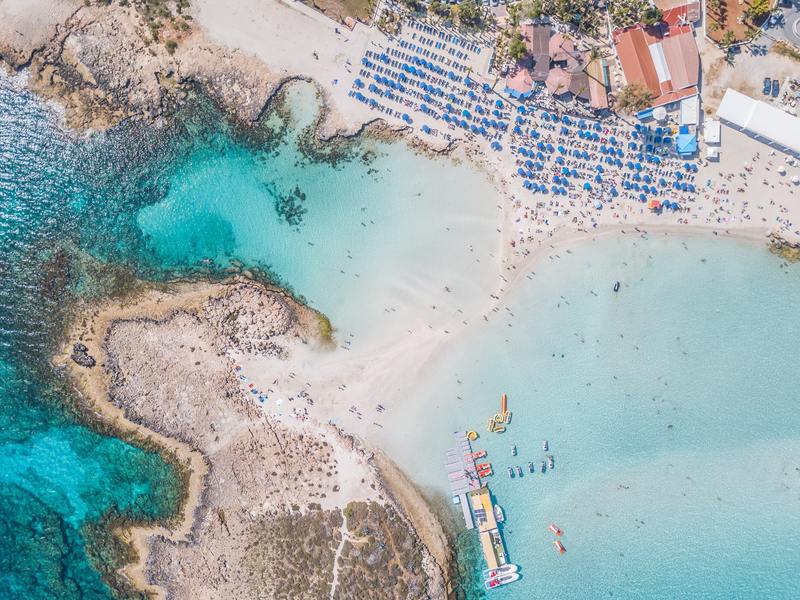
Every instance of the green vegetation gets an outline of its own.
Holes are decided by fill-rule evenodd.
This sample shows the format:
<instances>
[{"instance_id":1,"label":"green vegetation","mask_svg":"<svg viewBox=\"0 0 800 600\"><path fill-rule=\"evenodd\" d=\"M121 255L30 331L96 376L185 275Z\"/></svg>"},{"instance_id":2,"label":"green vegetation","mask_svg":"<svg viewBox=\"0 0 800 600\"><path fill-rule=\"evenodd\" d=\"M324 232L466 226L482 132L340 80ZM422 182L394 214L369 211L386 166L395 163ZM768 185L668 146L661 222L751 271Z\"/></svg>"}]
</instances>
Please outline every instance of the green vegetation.
<instances>
[{"instance_id":1,"label":"green vegetation","mask_svg":"<svg viewBox=\"0 0 800 600\"><path fill-rule=\"evenodd\" d=\"M601 14L596 8L592 0L529 0L524 9L531 12L525 14L531 18L536 18L543 15L548 15L563 23L574 26L580 34L598 35L601 19Z\"/></svg>"},{"instance_id":2,"label":"green vegetation","mask_svg":"<svg viewBox=\"0 0 800 600\"><path fill-rule=\"evenodd\" d=\"M451 14L452 20L460 25L463 29L478 30L484 29L487 23L486 16L482 7L474 0L463 0L459 3L451 6Z\"/></svg>"},{"instance_id":3,"label":"green vegetation","mask_svg":"<svg viewBox=\"0 0 800 600\"><path fill-rule=\"evenodd\" d=\"M528 19L540 19L544 13L544 5L542 0L524 0L519 4L522 16Z\"/></svg>"},{"instance_id":4,"label":"green vegetation","mask_svg":"<svg viewBox=\"0 0 800 600\"><path fill-rule=\"evenodd\" d=\"M648 108L652 101L652 95L650 91L644 84L637 82L633 82L624 87L617 96L616 109L620 112L627 114L632 114Z\"/></svg>"},{"instance_id":5,"label":"green vegetation","mask_svg":"<svg viewBox=\"0 0 800 600\"><path fill-rule=\"evenodd\" d=\"M167 51L170 55L174 54L175 50L177 49L178 43L174 39L170 39L165 42L165 47Z\"/></svg>"},{"instance_id":6,"label":"green vegetation","mask_svg":"<svg viewBox=\"0 0 800 600\"><path fill-rule=\"evenodd\" d=\"M397 12L385 9L381 14L376 23L377 28L388 35L394 35L400 32L401 15Z\"/></svg>"},{"instance_id":7,"label":"green vegetation","mask_svg":"<svg viewBox=\"0 0 800 600\"><path fill-rule=\"evenodd\" d=\"M663 18L663 13L658 7L654 6L650 6L642 13L641 18L641 22L646 25L651 26L655 25L661 22Z\"/></svg>"},{"instance_id":8,"label":"green vegetation","mask_svg":"<svg viewBox=\"0 0 800 600\"><path fill-rule=\"evenodd\" d=\"M655 10L659 12L656 8L651 6L648 0L610 0L608 6L609 13L611 17L612 22L615 27L628 27L643 21L644 14L651 10Z\"/></svg>"},{"instance_id":9,"label":"green vegetation","mask_svg":"<svg viewBox=\"0 0 800 600\"><path fill-rule=\"evenodd\" d=\"M726 30L720 41L720 46L723 48L729 48L737 41L734 32L731 30Z\"/></svg>"},{"instance_id":10,"label":"green vegetation","mask_svg":"<svg viewBox=\"0 0 800 600\"><path fill-rule=\"evenodd\" d=\"M508 45L508 53L510 57L516 60L520 60L526 55L527 49L521 33L516 29L513 33Z\"/></svg>"},{"instance_id":11,"label":"green vegetation","mask_svg":"<svg viewBox=\"0 0 800 600\"><path fill-rule=\"evenodd\" d=\"M771 9L771 0L752 0L748 8L744 14L749 21L756 23L769 14Z\"/></svg>"},{"instance_id":12,"label":"green vegetation","mask_svg":"<svg viewBox=\"0 0 800 600\"><path fill-rule=\"evenodd\" d=\"M428 6L428 13L433 17L440 19L449 20L451 15L450 7L449 4L442 2L439 0L431 0Z\"/></svg>"},{"instance_id":13,"label":"green vegetation","mask_svg":"<svg viewBox=\"0 0 800 600\"><path fill-rule=\"evenodd\" d=\"M773 44L772 49L773 52L779 55L785 56L794 60L800 62L800 48L785 41L778 41Z\"/></svg>"}]
</instances>

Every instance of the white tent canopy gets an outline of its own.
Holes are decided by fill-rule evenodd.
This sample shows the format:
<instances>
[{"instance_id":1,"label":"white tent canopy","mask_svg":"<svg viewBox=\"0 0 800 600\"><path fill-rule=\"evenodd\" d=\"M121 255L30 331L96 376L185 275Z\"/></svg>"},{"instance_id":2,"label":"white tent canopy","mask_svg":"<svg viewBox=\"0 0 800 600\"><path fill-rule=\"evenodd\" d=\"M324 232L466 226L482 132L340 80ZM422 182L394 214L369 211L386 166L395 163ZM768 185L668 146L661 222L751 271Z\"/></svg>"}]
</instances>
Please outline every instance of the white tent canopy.
<instances>
[{"instance_id":1,"label":"white tent canopy","mask_svg":"<svg viewBox=\"0 0 800 600\"><path fill-rule=\"evenodd\" d=\"M721 131L720 122L717 120L709 119L705 121L703 126L704 140L707 144L719 144Z\"/></svg>"},{"instance_id":2,"label":"white tent canopy","mask_svg":"<svg viewBox=\"0 0 800 600\"><path fill-rule=\"evenodd\" d=\"M800 119L769 104L754 99L735 90L728 88L716 114L721 119L758 137L771 141L796 153L800 153Z\"/></svg>"}]
</instances>

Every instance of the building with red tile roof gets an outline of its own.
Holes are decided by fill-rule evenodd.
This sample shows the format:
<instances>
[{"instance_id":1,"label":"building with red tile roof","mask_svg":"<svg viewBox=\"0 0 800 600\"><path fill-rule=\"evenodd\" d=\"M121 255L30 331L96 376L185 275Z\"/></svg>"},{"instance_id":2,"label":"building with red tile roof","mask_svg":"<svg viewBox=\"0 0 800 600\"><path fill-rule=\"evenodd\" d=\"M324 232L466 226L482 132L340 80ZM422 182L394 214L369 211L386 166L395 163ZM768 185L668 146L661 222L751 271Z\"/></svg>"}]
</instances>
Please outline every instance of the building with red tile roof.
<instances>
[{"instance_id":1,"label":"building with red tile roof","mask_svg":"<svg viewBox=\"0 0 800 600\"><path fill-rule=\"evenodd\" d=\"M649 89L653 97L652 106L664 105L698 93L698 85L700 69L700 58L691 25L647 28L641 24L632 27L614 31L613 36L615 46L627 83L639 82Z\"/></svg>"}]
</instances>

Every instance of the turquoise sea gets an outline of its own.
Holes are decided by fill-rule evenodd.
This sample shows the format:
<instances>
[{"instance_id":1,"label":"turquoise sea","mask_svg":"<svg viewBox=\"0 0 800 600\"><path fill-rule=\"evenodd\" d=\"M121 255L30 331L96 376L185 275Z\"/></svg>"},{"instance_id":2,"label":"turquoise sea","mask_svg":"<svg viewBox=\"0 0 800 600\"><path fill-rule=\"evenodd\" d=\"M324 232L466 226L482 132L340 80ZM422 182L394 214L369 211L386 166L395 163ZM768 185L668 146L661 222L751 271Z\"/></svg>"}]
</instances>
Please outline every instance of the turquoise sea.
<instances>
[{"instance_id":1,"label":"turquoise sea","mask_svg":"<svg viewBox=\"0 0 800 600\"><path fill-rule=\"evenodd\" d=\"M313 120L315 101L307 86L289 91L292 117L276 111L253 131L239 131L201 98L176 123L157 129L127 123L103 135L74 139L61 132L51 111L7 79L0 80L0 598L110 598L107 574L115 566L97 523L110 516L149 520L170 514L179 502L174 471L156 455L106 435L77 416L66 384L48 362L74 302L124 290L132 276L156 279L222 272L232 258L264 269L328 314L340 331L366 335L398 294L422 307L445 284L477 299L456 308L470 315L496 286L496 264L484 258L497 252L498 209L491 184L470 167L416 155L404 145L373 141L347 145L335 164L308 158L297 135ZM504 531L511 559L522 566L523 580L491 595L501 598L792 598L800 596L800 469L800 417L796 405L799 375L793 363L800 274L756 245L696 239L648 240L629 238L587 244L537 263L488 322L476 317L439 363L421 373L415 406L426 407L418 447L438 457L452 428L477 428L497 471L491 487L509 517ZM542 438L549 439L557 468L546 474L508 480L503 467L540 459ZM396 458L428 489L441 490L444 479L438 464L397 450ZM482 425L508 392L515 419L506 435L489 437ZM546 527L554 521L565 531L566 556L554 553ZM385 324L389 340L408 326L401 313ZM484 592L468 587L465 597L481 598ZM610 291L614 279L623 282L619 295ZM509 455L514 442L521 452L516 460Z\"/></svg>"}]
</instances>

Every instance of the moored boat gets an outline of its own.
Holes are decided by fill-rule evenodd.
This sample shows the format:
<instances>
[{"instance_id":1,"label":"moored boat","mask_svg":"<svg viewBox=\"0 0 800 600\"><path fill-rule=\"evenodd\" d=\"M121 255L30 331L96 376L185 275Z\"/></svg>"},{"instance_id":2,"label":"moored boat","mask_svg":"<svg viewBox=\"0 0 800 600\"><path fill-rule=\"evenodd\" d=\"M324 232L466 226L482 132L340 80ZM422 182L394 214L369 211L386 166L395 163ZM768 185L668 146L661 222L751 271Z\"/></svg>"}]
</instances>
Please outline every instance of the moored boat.
<instances>
[{"instance_id":1,"label":"moored boat","mask_svg":"<svg viewBox=\"0 0 800 600\"><path fill-rule=\"evenodd\" d=\"M547 467L545 461L541 461L540 465L540 469L542 473L545 473L547 469Z\"/></svg>"},{"instance_id":2,"label":"moored boat","mask_svg":"<svg viewBox=\"0 0 800 600\"><path fill-rule=\"evenodd\" d=\"M523 477L523 471L521 467L520 466L516 466L517 475L521 478Z\"/></svg>"},{"instance_id":3,"label":"moored boat","mask_svg":"<svg viewBox=\"0 0 800 600\"><path fill-rule=\"evenodd\" d=\"M528 462L528 467L529 473L533 473L535 472L535 468L533 462Z\"/></svg>"},{"instance_id":4,"label":"moored boat","mask_svg":"<svg viewBox=\"0 0 800 600\"><path fill-rule=\"evenodd\" d=\"M549 444L547 440L543 440L542 445L542 447L543 451L547 452L549 448Z\"/></svg>"},{"instance_id":5,"label":"moored boat","mask_svg":"<svg viewBox=\"0 0 800 600\"><path fill-rule=\"evenodd\" d=\"M514 564L509 563L498 567L494 569L483 569L483 575L484 579L496 577L502 575L512 573L517 573L519 566Z\"/></svg>"},{"instance_id":6,"label":"moored boat","mask_svg":"<svg viewBox=\"0 0 800 600\"><path fill-rule=\"evenodd\" d=\"M556 549L560 554L565 554L566 550L563 544L560 540L555 540L554 539L553 544Z\"/></svg>"},{"instance_id":7,"label":"moored boat","mask_svg":"<svg viewBox=\"0 0 800 600\"><path fill-rule=\"evenodd\" d=\"M512 445L512 456L516 456L518 451L516 445Z\"/></svg>"},{"instance_id":8,"label":"moored boat","mask_svg":"<svg viewBox=\"0 0 800 600\"><path fill-rule=\"evenodd\" d=\"M561 536L563 533L561 529L554 524L552 523L548 526L548 530L552 532L553 534L557 536Z\"/></svg>"},{"instance_id":9,"label":"moored boat","mask_svg":"<svg viewBox=\"0 0 800 600\"><path fill-rule=\"evenodd\" d=\"M547 462L549 470L554 468L554 460L553 455L547 455Z\"/></svg>"},{"instance_id":10,"label":"moored boat","mask_svg":"<svg viewBox=\"0 0 800 600\"><path fill-rule=\"evenodd\" d=\"M515 477L514 472L511 466L508 466L507 469L508 475L512 478L514 478Z\"/></svg>"},{"instance_id":11,"label":"moored boat","mask_svg":"<svg viewBox=\"0 0 800 600\"><path fill-rule=\"evenodd\" d=\"M495 504L494 509L495 518L498 523L503 523L505 520L504 514L503 510L499 504Z\"/></svg>"},{"instance_id":12,"label":"moored boat","mask_svg":"<svg viewBox=\"0 0 800 600\"><path fill-rule=\"evenodd\" d=\"M486 589L488 590L496 588L518 580L520 577L519 573L513 572L486 579L484 583Z\"/></svg>"}]
</instances>

